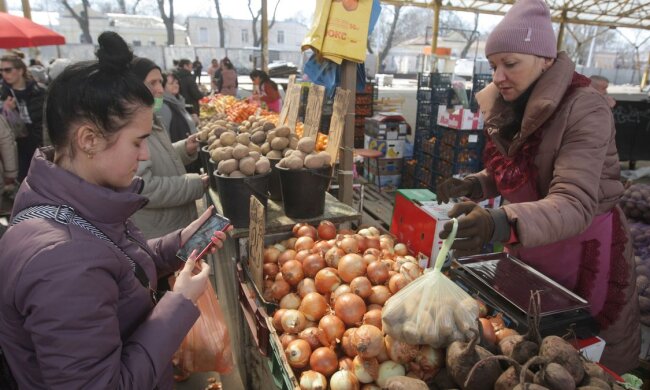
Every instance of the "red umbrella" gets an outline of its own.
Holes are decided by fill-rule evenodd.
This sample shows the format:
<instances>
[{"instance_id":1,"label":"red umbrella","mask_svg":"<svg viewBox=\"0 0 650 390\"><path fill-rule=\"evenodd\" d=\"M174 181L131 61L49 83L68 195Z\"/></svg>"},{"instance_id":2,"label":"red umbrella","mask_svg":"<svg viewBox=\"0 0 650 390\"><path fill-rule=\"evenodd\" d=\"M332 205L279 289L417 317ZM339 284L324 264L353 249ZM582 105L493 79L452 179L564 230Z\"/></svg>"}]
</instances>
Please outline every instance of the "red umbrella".
<instances>
[{"instance_id":1,"label":"red umbrella","mask_svg":"<svg viewBox=\"0 0 650 390\"><path fill-rule=\"evenodd\" d=\"M30 47L65 44L65 37L47 28L35 23L28 19L18 16L11 15L0 11L0 48L10 49L8 48Z\"/></svg>"}]
</instances>

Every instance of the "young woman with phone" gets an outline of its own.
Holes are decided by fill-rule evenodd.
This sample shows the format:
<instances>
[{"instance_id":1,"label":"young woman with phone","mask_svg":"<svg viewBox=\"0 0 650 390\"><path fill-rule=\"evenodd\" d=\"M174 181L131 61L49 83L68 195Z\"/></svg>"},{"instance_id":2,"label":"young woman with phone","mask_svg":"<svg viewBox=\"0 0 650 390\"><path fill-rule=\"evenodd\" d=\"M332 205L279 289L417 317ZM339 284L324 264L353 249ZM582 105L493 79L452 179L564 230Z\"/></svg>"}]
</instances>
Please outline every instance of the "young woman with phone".
<instances>
[{"instance_id":1,"label":"young woman with phone","mask_svg":"<svg viewBox=\"0 0 650 390\"><path fill-rule=\"evenodd\" d=\"M0 344L19 388L83 389L173 389L171 357L199 316L195 303L207 287L209 267L190 255L185 264L175 254L213 213L212 207L187 227L148 242L128 218L148 202L140 193L142 180L134 176L139 162L149 158L147 140L152 130L154 97L129 68L133 55L120 35L106 31L99 38L98 60L71 65L50 85L45 108L45 119L54 147L36 151L30 170L16 198L10 227L0 242ZM152 294L158 275L181 269L174 288L157 302ZM225 237L224 232L215 232L210 238L219 249ZM195 275L191 272L195 267L201 270Z\"/></svg>"}]
</instances>

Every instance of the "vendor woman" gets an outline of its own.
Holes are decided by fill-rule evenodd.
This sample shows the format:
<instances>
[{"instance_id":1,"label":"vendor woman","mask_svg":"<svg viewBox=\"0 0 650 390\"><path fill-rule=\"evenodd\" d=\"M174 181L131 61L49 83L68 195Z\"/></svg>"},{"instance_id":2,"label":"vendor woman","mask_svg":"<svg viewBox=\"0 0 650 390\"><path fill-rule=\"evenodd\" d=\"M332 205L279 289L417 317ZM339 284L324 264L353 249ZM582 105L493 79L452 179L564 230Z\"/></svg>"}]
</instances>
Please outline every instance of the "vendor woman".
<instances>
[{"instance_id":1,"label":"vendor woman","mask_svg":"<svg viewBox=\"0 0 650 390\"><path fill-rule=\"evenodd\" d=\"M458 238L452 248L476 251L489 241L504 242L510 253L589 301L592 314L601 327L600 335L607 342L601 363L620 374L637 367L640 348L640 327L632 244L624 215L617 204L624 190L619 178L619 161L616 146L613 116L605 98L590 86L590 79L574 71L575 65L564 52L557 53L549 10L543 0L519 0L488 37L485 49L493 74L493 83L476 95L485 118L486 146L484 152L485 170L462 179L451 179L441 184L438 195L441 201L448 202L451 197L466 196L476 201L501 195L507 202L502 208L485 210L472 201L455 205L449 213L450 217L459 217ZM448 222L439 237L446 238L452 228Z\"/></svg>"}]
</instances>

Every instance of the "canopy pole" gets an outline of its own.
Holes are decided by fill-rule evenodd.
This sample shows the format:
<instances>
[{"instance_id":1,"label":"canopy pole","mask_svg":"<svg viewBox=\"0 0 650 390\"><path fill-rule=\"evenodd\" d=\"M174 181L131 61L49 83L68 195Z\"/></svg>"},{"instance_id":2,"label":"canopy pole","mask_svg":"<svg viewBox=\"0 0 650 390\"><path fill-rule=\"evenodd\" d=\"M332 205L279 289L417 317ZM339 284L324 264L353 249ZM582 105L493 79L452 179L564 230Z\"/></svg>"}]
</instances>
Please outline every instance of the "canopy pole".
<instances>
[{"instance_id":1,"label":"canopy pole","mask_svg":"<svg viewBox=\"0 0 650 390\"><path fill-rule=\"evenodd\" d=\"M566 9L562 11L560 25L557 40L557 50L560 51L562 50L564 41L565 27L567 14L567 10Z\"/></svg>"},{"instance_id":2,"label":"canopy pole","mask_svg":"<svg viewBox=\"0 0 650 390\"><path fill-rule=\"evenodd\" d=\"M261 68L263 71L268 73L269 54L268 45L268 36L269 32L268 19L268 13L267 0L261 0L261 8L262 12L261 17L261 53L262 61Z\"/></svg>"},{"instance_id":3,"label":"canopy pole","mask_svg":"<svg viewBox=\"0 0 650 390\"><path fill-rule=\"evenodd\" d=\"M4 12L6 13L8 12L6 2L6 0L0 0L0 12Z\"/></svg>"},{"instance_id":4,"label":"canopy pole","mask_svg":"<svg viewBox=\"0 0 650 390\"><path fill-rule=\"evenodd\" d=\"M31 10L31 6L30 5L29 0L22 0L22 6L24 18L31 20L32 20Z\"/></svg>"},{"instance_id":5,"label":"canopy pole","mask_svg":"<svg viewBox=\"0 0 650 390\"><path fill-rule=\"evenodd\" d=\"M442 2L442 0L434 0L433 3L434 15L432 33L431 53L432 57L432 67L431 72L437 71L437 43L439 35L439 25L440 13Z\"/></svg>"},{"instance_id":6,"label":"canopy pole","mask_svg":"<svg viewBox=\"0 0 650 390\"><path fill-rule=\"evenodd\" d=\"M641 83L641 89L643 89L650 81L650 52L648 55L648 60L646 66L646 68L643 75Z\"/></svg>"}]
</instances>

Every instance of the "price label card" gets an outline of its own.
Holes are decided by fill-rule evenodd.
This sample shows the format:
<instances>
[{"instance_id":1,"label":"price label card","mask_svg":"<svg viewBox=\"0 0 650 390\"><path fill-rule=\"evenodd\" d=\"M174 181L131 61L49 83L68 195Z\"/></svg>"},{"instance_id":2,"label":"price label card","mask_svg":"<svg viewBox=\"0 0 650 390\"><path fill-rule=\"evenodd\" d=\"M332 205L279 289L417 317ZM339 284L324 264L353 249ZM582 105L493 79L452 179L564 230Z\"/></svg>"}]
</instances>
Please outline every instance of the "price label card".
<instances>
[{"instance_id":1,"label":"price label card","mask_svg":"<svg viewBox=\"0 0 650 390\"><path fill-rule=\"evenodd\" d=\"M259 290L262 291L263 285L263 255L264 247L265 225L265 209L264 207L255 196L251 195L250 200L250 213L249 236L249 255L248 262L249 268L253 281Z\"/></svg>"}]
</instances>

